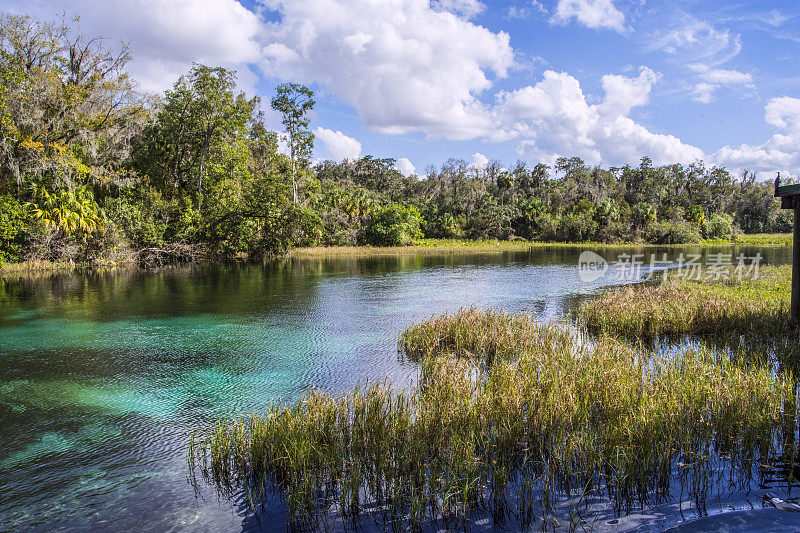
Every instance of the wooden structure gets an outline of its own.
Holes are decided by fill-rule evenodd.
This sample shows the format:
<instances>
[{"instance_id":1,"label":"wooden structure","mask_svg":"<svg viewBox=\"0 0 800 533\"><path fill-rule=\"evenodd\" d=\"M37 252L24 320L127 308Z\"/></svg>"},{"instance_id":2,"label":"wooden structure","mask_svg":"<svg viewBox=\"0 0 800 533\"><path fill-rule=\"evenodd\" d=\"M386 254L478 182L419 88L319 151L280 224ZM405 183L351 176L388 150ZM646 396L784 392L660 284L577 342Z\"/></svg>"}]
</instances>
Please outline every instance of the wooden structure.
<instances>
[{"instance_id":1,"label":"wooden structure","mask_svg":"<svg viewBox=\"0 0 800 533\"><path fill-rule=\"evenodd\" d=\"M775 196L781 198L781 209L793 209L794 213L793 246L792 274L791 293L791 323L796 327L800 322L800 184L785 185L781 187L780 176L779 172L775 182Z\"/></svg>"}]
</instances>

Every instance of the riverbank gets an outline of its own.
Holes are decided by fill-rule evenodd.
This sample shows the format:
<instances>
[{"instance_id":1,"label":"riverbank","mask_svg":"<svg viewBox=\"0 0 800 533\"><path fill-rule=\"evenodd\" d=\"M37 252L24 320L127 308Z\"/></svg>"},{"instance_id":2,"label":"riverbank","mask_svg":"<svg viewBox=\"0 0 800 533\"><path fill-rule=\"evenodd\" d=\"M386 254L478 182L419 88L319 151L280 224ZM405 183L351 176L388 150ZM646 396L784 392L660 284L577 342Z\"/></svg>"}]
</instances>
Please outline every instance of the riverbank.
<instances>
[{"instance_id":1,"label":"riverbank","mask_svg":"<svg viewBox=\"0 0 800 533\"><path fill-rule=\"evenodd\" d=\"M354 523L365 514L395 529L418 529L425 520L441 521L448 527L465 527L486 513L499 525L514 520L524 529L543 519L571 523L596 518L585 501L605 499L613 516L675 496L676 484L702 508L714 489L714 481L721 471L740 487L748 486L755 471L786 453L791 455L796 423L795 383L790 376L743 354L677 343L666 358L642 343L629 344L626 339L669 334L712 336L719 332L787 336L783 293L790 287L789 268L762 267L759 278L715 282L669 281L662 287L635 286L609 290L579 308L579 322L596 334L586 343L586 330L539 323L530 315L468 309L433 317L410 327L400 335L400 353L420 366L416 389L398 393L386 384L369 385L339 397L313 391L296 403L274 406L245 420L220 423L211 435L192 441L190 460L194 471L226 495L247 489L252 506L277 493L288 506L291 527L315 527L333 510Z\"/></svg>"},{"instance_id":2,"label":"riverbank","mask_svg":"<svg viewBox=\"0 0 800 533\"><path fill-rule=\"evenodd\" d=\"M360 246L309 247L299 248L288 253L289 257L366 257L390 255L439 254L491 254L508 252L525 251L535 247L592 247L621 248L640 247L645 248L666 247L737 245L788 246L792 244L792 234L759 234L755 235L737 235L730 239L721 239L705 240L698 243L667 245L628 242L612 243L595 242L573 243L568 242L472 240L446 239L423 239L410 246L386 247Z\"/></svg>"},{"instance_id":3,"label":"riverbank","mask_svg":"<svg viewBox=\"0 0 800 533\"><path fill-rule=\"evenodd\" d=\"M412 245L389 247L361 246L303 247L292 250L285 255L290 258L304 258L371 257L410 255L485 254L499 254L511 252L523 252L539 247L582 248L647 248L662 247L741 245L788 246L792 245L792 234L759 234L755 235L737 235L731 239L709 240L686 245L658 245L632 242L616 243L589 242L579 243L531 241L468 240L458 239L421 239ZM0 277L38 276L52 274L60 274L81 271L103 271L123 268L136 268L136 262L112 262L100 264L57 262L42 260L31 260L21 262L0 264Z\"/></svg>"},{"instance_id":4,"label":"riverbank","mask_svg":"<svg viewBox=\"0 0 800 533\"><path fill-rule=\"evenodd\" d=\"M41 260L30 260L21 262L0 264L0 278L12 279L15 278L37 278L54 275L79 273L84 272L108 272L127 269L134 269L139 267L135 263L129 262L106 263L101 265Z\"/></svg>"}]
</instances>

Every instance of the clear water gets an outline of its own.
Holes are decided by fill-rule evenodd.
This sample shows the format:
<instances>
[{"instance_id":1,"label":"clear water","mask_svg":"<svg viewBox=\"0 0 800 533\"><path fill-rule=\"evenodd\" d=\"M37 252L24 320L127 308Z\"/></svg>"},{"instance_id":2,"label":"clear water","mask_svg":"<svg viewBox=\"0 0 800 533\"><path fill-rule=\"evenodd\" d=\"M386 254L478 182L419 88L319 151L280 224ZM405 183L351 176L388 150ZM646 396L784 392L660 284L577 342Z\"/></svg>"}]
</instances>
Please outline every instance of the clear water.
<instances>
[{"instance_id":1,"label":"clear water","mask_svg":"<svg viewBox=\"0 0 800 533\"><path fill-rule=\"evenodd\" d=\"M583 296L616 282L613 267L605 277L588 285L579 280L576 266L581 248L536 248L528 252L482 255L407 256L359 259L282 260L264 265L217 265L146 272L54 276L31 280L0 280L0 530L222 531L284 528L283 523L258 523L246 515L241 502L220 501L210 489L197 494L187 481L186 448L191 432L205 432L219 418L244 416L277 399L293 399L310 387L344 392L365 379L388 379L400 387L411 385L416 369L396 356L396 335L412 322L466 306L497 307L512 311L526 309L549 321L563 315ZM789 263L791 248L735 248L749 256L760 252L768 264ZM596 249L611 260L635 250ZM691 249L664 249L672 258ZM677 520L669 516L655 525L674 525ZM638 525L655 526L651 517Z\"/></svg>"}]
</instances>

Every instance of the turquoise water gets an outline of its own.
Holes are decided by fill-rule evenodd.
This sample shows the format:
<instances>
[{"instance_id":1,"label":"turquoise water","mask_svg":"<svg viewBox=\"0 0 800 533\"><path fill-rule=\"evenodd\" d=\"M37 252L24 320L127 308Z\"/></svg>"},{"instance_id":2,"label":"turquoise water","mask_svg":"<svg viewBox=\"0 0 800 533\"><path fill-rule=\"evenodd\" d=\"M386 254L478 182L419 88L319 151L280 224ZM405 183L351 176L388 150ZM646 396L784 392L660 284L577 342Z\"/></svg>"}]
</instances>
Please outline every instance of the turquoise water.
<instances>
[{"instance_id":1,"label":"turquoise water","mask_svg":"<svg viewBox=\"0 0 800 533\"><path fill-rule=\"evenodd\" d=\"M219 418L243 416L279 399L291 400L312 386L342 392L367 379L388 379L399 388L412 385L416 368L396 355L397 334L409 324L437 313L472 305L517 311L525 308L546 320L558 319L585 295L617 282L613 272L589 284L577 277L578 248L537 248L527 252L486 255L409 256L362 259L283 260L263 265L217 265L146 272L55 276L32 280L0 280L0 529L62 530L227 531L273 528L248 517L241 502L220 501L210 489L196 494L187 480L186 449L190 433L207 431ZM766 263L781 264L790 261L791 248L738 248L735 253L762 254ZM612 261L633 250L596 250ZM687 250L668 249L671 258ZM669 515L663 525L675 525Z\"/></svg>"}]
</instances>

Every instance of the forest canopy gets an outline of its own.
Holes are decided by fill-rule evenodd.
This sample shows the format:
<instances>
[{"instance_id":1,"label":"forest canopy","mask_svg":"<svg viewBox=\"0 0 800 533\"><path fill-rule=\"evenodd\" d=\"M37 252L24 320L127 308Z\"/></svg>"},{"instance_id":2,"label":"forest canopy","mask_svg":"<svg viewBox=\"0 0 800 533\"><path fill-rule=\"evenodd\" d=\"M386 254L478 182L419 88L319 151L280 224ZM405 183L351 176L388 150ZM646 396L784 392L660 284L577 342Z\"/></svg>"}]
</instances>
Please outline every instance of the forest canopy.
<instances>
[{"instance_id":1,"label":"forest canopy","mask_svg":"<svg viewBox=\"0 0 800 533\"><path fill-rule=\"evenodd\" d=\"M553 166L519 162L508 168L496 160L481 169L454 158L420 176L400 174L393 159L367 156L356 160L314 162L309 116L315 104L312 90L296 83L281 84L269 105L283 117L281 132L270 131L265 124L261 98L248 96L237 88L236 73L224 68L196 64L158 97L141 94L126 70L132 56L126 47L115 51L102 40L83 36L65 22L41 22L28 17L7 15L0 20L0 261L36 259L91 263L130 262L157 264L173 261L275 256L299 245L404 245L424 237L484 239L674 243L729 237L734 233L784 232L791 229L791 219L779 210L770 183L759 183L752 171L732 175L728 170L703 164L654 166L648 157L617 168L590 167L577 157L558 159ZM279 149L279 139L284 139L288 153Z\"/></svg>"}]
</instances>

